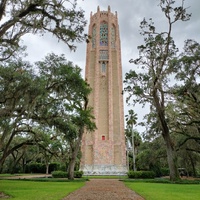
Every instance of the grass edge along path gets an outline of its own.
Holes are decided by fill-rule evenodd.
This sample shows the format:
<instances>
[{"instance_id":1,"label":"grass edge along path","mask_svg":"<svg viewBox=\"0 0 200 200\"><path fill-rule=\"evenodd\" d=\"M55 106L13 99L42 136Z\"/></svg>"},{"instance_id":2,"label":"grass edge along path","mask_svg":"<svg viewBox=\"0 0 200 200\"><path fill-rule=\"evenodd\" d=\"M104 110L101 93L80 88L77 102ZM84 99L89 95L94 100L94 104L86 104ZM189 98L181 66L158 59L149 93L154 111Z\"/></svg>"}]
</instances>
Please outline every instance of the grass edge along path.
<instances>
[{"instance_id":1,"label":"grass edge along path","mask_svg":"<svg viewBox=\"0 0 200 200\"><path fill-rule=\"evenodd\" d=\"M33 181L13 180L0 180L0 192L2 192L5 194L11 196L9 197L14 197L15 200L28 200L26 199L35 200L59 200L63 198L69 194L70 193L84 186L85 182L78 181L66 182L43 182Z\"/></svg>"},{"instance_id":2,"label":"grass edge along path","mask_svg":"<svg viewBox=\"0 0 200 200\"><path fill-rule=\"evenodd\" d=\"M199 199L200 195L200 184L177 184L157 183L137 182L130 182L126 181L128 182L124 182L125 185L136 192L138 194L145 198L145 200L181 200L195 200Z\"/></svg>"}]
</instances>

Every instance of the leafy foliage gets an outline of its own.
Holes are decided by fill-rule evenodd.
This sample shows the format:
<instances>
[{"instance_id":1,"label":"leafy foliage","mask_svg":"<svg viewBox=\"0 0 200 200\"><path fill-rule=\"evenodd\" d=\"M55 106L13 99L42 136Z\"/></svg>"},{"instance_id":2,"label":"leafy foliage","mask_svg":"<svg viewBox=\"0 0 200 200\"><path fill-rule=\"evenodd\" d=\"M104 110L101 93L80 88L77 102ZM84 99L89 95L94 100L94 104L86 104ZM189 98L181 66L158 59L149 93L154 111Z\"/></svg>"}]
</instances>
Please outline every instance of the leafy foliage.
<instances>
[{"instance_id":1,"label":"leafy foliage","mask_svg":"<svg viewBox=\"0 0 200 200\"><path fill-rule=\"evenodd\" d=\"M69 156L74 151L75 147L79 149L82 136L80 130L85 128L89 130L95 128L95 124L92 121L91 108L85 108L85 104L87 97L91 90L85 81L81 78L81 71L79 67L75 66L71 62L67 62L64 56L57 56L53 54L49 54L44 61L35 63L38 69L37 74L30 70L36 67L20 60L18 63L9 62L6 67L1 66L2 73L0 76L0 84L1 92L0 97L1 101L0 108L0 131L1 136L0 140L1 148L0 161L2 166L8 156L12 154L23 153L19 157L24 157L28 145L37 145L41 154L43 154L43 157L47 166L53 157L57 157L63 153L63 149L69 148ZM77 156L77 151L75 156Z\"/></svg>"},{"instance_id":2,"label":"leafy foliage","mask_svg":"<svg viewBox=\"0 0 200 200\"><path fill-rule=\"evenodd\" d=\"M150 104L150 114L146 117L148 117L149 126L154 137L161 134L166 144L168 163L170 170L170 176L171 180L175 180L179 178L177 167L177 160L174 142L174 139L171 134L173 132L171 128L171 123L174 123L174 116L169 116L167 112L171 105L171 102L177 97L174 97L175 91L171 80L175 77L182 77L186 78L183 74L179 73L183 63L179 62L178 66L177 56L178 50L172 37L172 29L175 23L179 21L185 21L189 20L191 15L186 12L186 8L184 8L184 0L179 8L175 6L175 1L160 0L160 4L161 10L164 14L167 20L167 24L168 26L167 31L157 32L152 19L146 20L144 18L140 25L141 33L144 38L144 44L138 46L139 54L139 58L129 61L140 67L140 71L132 70L126 74L124 83L126 84L125 90L128 94L127 102L132 103L135 107L136 103L145 105L146 103ZM194 57L190 59L183 56L182 61L187 60L187 64L191 65L193 59L196 61ZM193 42L188 41L187 44L192 44L193 50L199 46ZM186 45L185 52L187 56L190 48ZM194 66L198 66L195 62L194 65Z\"/></svg>"},{"instance_id":3,"label":"leafy foliage","mask_svg":"<svg viewBox=\"0 0 200 200\"><path fill-rule=\"evenodd\" d=\"M151 171L130 171L127 173L128 177L128 178L143 179L148 179L155 178L155 173Z\"/></svg>"},{"instance_id":4,"label":"leafy foliage","mask_svg":"<svg viewBox=\"0 0 200 200\"><path fill-rule=\"evenodd\" d=\"M68 173L63 171L53 171L52 173L52 177L55 178L68 178Z\"/></svg>"},{"instance_id":5,"label":"leafy foliage","mask_svg":"<svg viewBox=\"0 0 200 200\"><path fill-rule=\"evenodd\" d=\"M67 172L63 171L53 171L52 173L52 177L55 178L68 178L68 176L69 176ZM74 174L74 178L82 178L83 172L84 171L75 171Z\"/></svg>"},{"instance_id":6,"label":"leafy foliage","mask_svg":"<svg viewBox=\"0 0 200 200\"><path fill-rule=\"evenodd\" d=\"M75 46L73 43L76 41L82 41L86 40L86 35L83 35L84 27L86 23L83 10L76 8L76 0L69 1L67 0L60 1L58 0L35 0L31 1L25 0L20 1L14 0L2 0L0 4L0 21L2 22L0 26L0 49L1 53L0 57L0 61L6 60L11 56L17 54L19 50L24 50L20 43L22 36L29 33L34 34L44 35L46 33L50 33L58 39L66 43L70 49L75 50Z\"/></svg>"}]
</instances>

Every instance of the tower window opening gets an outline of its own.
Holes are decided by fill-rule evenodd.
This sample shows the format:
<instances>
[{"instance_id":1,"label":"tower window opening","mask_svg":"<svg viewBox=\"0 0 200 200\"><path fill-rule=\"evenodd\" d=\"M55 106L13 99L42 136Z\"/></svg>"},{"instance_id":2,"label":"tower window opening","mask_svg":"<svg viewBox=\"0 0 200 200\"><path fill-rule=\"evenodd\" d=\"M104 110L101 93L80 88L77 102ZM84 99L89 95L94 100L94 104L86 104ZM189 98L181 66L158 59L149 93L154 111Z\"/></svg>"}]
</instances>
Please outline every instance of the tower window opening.
<instances>
[{"instance_id":1,"label":"tower window opening","mask_svg":"<svg viewBox=\"0 0 200 200\"><path fill-rule=\"evenodd\" d=\"M101 64L101 71L104 75L106 72L106 67L107 63L103 61L104 62L99 63Z\"/></svg>"},{"instance_id":2,"label":"tower window opening","mask_svg":"<svg viewBox=\"0 0 200 200\"><path fill-rule=\"evenodd\" d=\"M100 24L100 46L108 46L108 24L104 22Z\"/></svg>"},{"instance_id":3,"label":"tower window opening","mask_svg":"<svg viewBox=\"0 0 200 200\"><path fill-rule=\"evenodd\" d=\"M93 26L92 33L92 48L95 48L96 46L96 26Z\"/></svg>"},{"instance_id":4,"label":"tower window opening","mask_svg":"<svg viewBox=\"0 0 200 200\"><path fill-rule=\"evenodd\" d=\"M116 32L114 25L111 27L111 47L114 48L115 48Z\"/></svg>"}]
</instances>

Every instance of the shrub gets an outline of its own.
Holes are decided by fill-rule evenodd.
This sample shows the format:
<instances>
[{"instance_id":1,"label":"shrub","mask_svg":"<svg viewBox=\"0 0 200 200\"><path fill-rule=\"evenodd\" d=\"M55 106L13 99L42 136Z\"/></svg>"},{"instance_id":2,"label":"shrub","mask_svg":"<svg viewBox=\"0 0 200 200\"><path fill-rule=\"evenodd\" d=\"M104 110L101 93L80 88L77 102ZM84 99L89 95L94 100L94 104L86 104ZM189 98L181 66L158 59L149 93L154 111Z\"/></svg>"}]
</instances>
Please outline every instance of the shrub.
<instances>
[{"instance_id":1,"label":"shrub","mask_svg":"<svg viewBox=\"0 0 200 200\"><path fill-rule=\"evenodd\" d=\"M40 163L29 163L26 167L26 172L29 173L45 173L46 171L46 166L44 164Z\"/></svg>"},{"instance_id":2,"label":"shrub","mask_svg":"<svg viewBox=\"0 0 200 200\"><path fill-rule=\"evenodd\" d=\"M60 170L60 163L55 163L57 162L53 163L50 163L49 166L49 173L53 172L51 171L56 171ZM61 171L62 171L62 170L61 169Z\"/></svg>"},{"instance_id":3,"label":"shrub","mask_svg":"<svg viewBox=\"0 0 200 200\"><path fill-rule=\"evenodd\" d=\"M127 174L129 178L133 178L138 179L136 178L148 179L155 178L155 173L152 171L129 171Z\"/></svg>"},{"instance_id":4,"label":"shrub","mask_svg":"<svg viewBox=\"0 0 200 200\"><path fill-rule=\"evenodd\" d=\"M161 169L159 165L157 164L152 164L149 166L149 170L154 172L156 177L161 177L162 175Z\"/></svg>"},{"instance_id":5,"label":"shrub","mask_svg":"<svg viewBox=\"0 0 200 200\"><path fill-rule=\"evenodd\" d=\"M51 173L53 178L67 178L68 177L68 173L63 171L54 171Z\"/></svg>"},{"instance_id":6,"label":"shrub","mask_svg":"<svg viewBox=\"0 0 200 200\"><path fill-rule=\"evenodd\" d=\"M59 168L60 171L67 171L67 167L66 164L61 163L61 164Z\"/></svg>"},{"instance_id":7,"label":"shrub","mask_svg":"<svg viewBox=\"0 0 200 200\"><path fill-rule=\"evenodd\" d=\"M83 171L74 171L74 178L81 178L83 175Z\"/></svg>"},{"instance_id":8,"label":"shrub","mask_svg":"<svg viewBox=\"0 0 200 200\"><path fill-rule=\"evenodd\" d=\"M64 171L54 171L51 173L53 178L68 178L68 173ZM83 171L74 171L74 178L81 178L83 174Z\"/></svg>"},{"instance_id":9,"label":"shrub","mask_svg":"<svg viewBox=\"0 0 200 200\"><path fill-rule=\"evenodd\" d=\"M161 168L161 175L164 176L169 176L170 173L169 168Z\"/></svg>"}]
</instances>

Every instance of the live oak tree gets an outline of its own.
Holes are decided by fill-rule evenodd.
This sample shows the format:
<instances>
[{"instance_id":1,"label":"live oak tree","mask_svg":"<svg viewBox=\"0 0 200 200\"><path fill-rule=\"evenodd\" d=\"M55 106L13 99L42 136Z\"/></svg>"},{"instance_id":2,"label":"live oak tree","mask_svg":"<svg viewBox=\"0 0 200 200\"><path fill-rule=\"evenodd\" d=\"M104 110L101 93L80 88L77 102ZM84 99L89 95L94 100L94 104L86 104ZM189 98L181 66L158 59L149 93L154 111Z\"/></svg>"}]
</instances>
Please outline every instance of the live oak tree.
<instances>
[{"instance_id":1,"label":"live oak tree","mask_svg":"<svg viewBox=\"0 0 200 200\"><path fill-rule=\"evenodd\" d=\"M138 46L139 52L139 58L134 60L130 60L130 62L136 64L142 68L142 72L137 72L133 70L126 74L125 79L126 88L124 90L128 92L129 96L127 99L128 102L134 95L133 102L135 103L139 102L144 104L148 102L156 111L162 136L166 144L167 158L170 171L170 179L173 181L179 178L177 166L177 159L173 141L170 135L170 131L168 123L168 119L166 117L166 106L168 102L168 93L170 93L170 86L169 82L170 78L174 71L173 67L170 65L170 61L175 58L178 50L176 47L172 37L172 28L175 23L179 21L188 21L191 15L186 13L186 9L184 7L184 1L182 1L182 5L178 7L174 7L175 1L171 0L160 0L160 7L166 18L168 23L168 29L163 32L156 32L156 28L151 18L149 22L144 19L141 23L140 27L141 29L141 33L144 37L144 45Z\"/></svg>"},{"instance_id":2,"label":"live oak tree","mask_svg":"<svg viewBox=\"0 0 200 200\"><path fill-rule=\"evenodd\" d=\"M68 170L69 179L73 180L74 178L74 170L78 153L80 150L81 143L83 135L85 130L89 131L93 131L96 127L94 122L93 121L94 118L93 117L91 114L91 109L92 108L88 107L88 100L87 98L82 102L83 104L78 108L78 112L77 115L72 118L72 123L76 128L73 130L68 130L68 134L64 133L66 134L65 137L67 137L67 141L69 142L71 151ZM68 135L69 133L70 135L70 136Z\"/></svg>"},{"instance_id":3,"label":"live oak tree","mask_svg":"<svg viewBox=\"0 0 200 200\"><path fill-rule=\"evenodd\" d=\"M88 107L88 96L91 90L89 86L81 77L81 71L79 67L75 66L73 67L72 63L66 64L66 60L62 57L57 57L52 54L42 62L37 62L41 73L46 81L47 85L46 86L47 90L51 91L50 95L46 99L45 105L48 105L43 108L43 103L39 104L40 105L37 109L41 114L41 115L48 116L46 119L49 125L55 128L60 137L68 143L70 147L71 152L69 158L69 168L68 166L69 179L74 179L74 172L75 162L79 151L84 130L86 129L90 131L95 130L95 125L93 121L92 111L90 107ZM48 108L49 104L50 108Z\"/></svg>"},{"instance_id":4,"label":"live oak tree","mask_svg":"<svg viewBox=\"0 0 200 200\"><path fill-rule=\"evenodd\" d=\"M76 8L76 0L19 0L2 0L0 4L0 61L3 61L19 53L19 50L23 51L24 49L21 43L22 36L29 33L33 34L44 35L45 33L49 33L56 37L57 39L62 41L67 44L70 49L75 50L74 42L86 40L86 35L83 34L84 28L86 22L84 18L84 14L83 10Z\"/></svg>"},{"instance_id":5,"label":"live oak tree","mask_svg":"<svg viewBox=\"0 0 200 200\"><path fill-rule=\"evenodd\" d=\"M184 83L181 85L176 85L174 88L174 92L176 101L177 109L179 109L180 116L177 116L179 124L180 127L189 129L193 128L197 134L195 135L199 136L200 132L200 119L199 121L200 113L199 114L200 107L200 103L199 105L200 99L200 86L199 82L200 72L200 44L192 40L188 40L185 42L184 51L177 59L173 60L172 65L177 68L177 73L176 78L179 82L180 81ZM198 137L197 137L196 140L198 143L199 141ZM195 141L195 137L193 138Z\"/></svg>"},{"instance_id":6,"label":"live oak tree","mask_svg":"<svg viewBox=\"0 0 200 200\"><path fill-rule=\"evenodd\" d=\"M1 79L0 86L1 91L0 96L1 103L0 112L0 135L1 133L0 142L0 163L2 167L5 160L12 152L26 145L38 145L48 151L48 143L47 145L48 140L44 140L43 134L49 130L53 130L51 137L64 142L71 146L71 176L70 178L73 179L73 162L77 156L84 128L92 130L96 127L92 121L91 109L87 105L87 97L91 90L87 83L81 78L81 70L78 66L74 66L72 62L67 62L64 56L58 56L51 54L46 57L44 61L37 62L38 71L35 74L30 72L27 67L23 71L23 67L28 65L26 63L22 62L6 64L8 65L5 67L1 67L2 72L6 70L10 71L10 75L2 73L0 74ZM20 136L23 140L23 142L15 144L15 139ZM37 129L44 130L43 132L34 131ZM32 68L36 68L36 66L32 66Z\"/></svg>"},{"instance_id":7,"label":"live oak tree","mask_svg":"<svg viewBox=\"0 0 200 200\"><path fill-rule=\"evenodd\" d=\"M37 127L41 129L35 131L39 132L41 138L35 145L38 150L37 154L37 158L40 158L45 163L46 169L46 174L49 174L49 165L52 161L53 159L57 159L61 154L62 149L62 145L64 145L60 140L56 138L56 134L48 127L44 127L40 126L42 127Z\"/></svg>"},{"instance_id":8,"label":"live oak tree","mask_svg":"<svg viewBox=\"0 0 200 200\"><path fill-rule=\"evenodd\" d=\"M176 73L175 75L176 83L171 89L170 96L168 95L170 101L168 101L165 111L166 116L168 124L170 131L171 138L173 138L174 146L177 153L178 159L178 166L187 169L188 172L194 176L197 175L197 171L200 160L200 140L199 123L200 113L199 100L200 92L199 78L200 73L199 69L200 53L200 44L192 40L186 40L184 48L182 53L175 58L170 63ZM151 112L145 117L146 121L146 124L143 123L147 129L145 132L145 137L146 143L156 141L161 133L161 129L155 112L151 106ZM157 151L162 148L158 148L158 150L153 150L154 154L157 155ZM142 159L140 159L140 166L142 162ZM158 155L162 155L159 152Z\"/></svg>"},{"instance_id":9,"label":"live oak tree","mask_svg":"<svg viewBox=\"0 0 200 200\"><path fill-rule=\"evenodd\" d=\"M7 61L8 64L0 65L0 170L2 170L3 164L6 158L15 151L25 145L32 145L36 139L34 131L30 127L29 123L27 123L29 114L33 108L34 103L41 91L39 86L40 84L39 79L35 78L34 77L29 64L20 60L15 60L15 62L11 61L11 62ZM26 134L30 134L28 138L24 137ZM17 140L20 136L22 138Z\"/></svg>"},{"instance_id":10,"label":"live oak tree","mask_svg":"<svg viewBox=\"0 0 200 200\"><path fill-rule=\"evenodd\" d=\"M155 172L158 177L164 174L161 174L161 168L167 168L166 153L166 149L164 145L164 141L161 135L160 137L157 137L148 141L147 140L141 143L141 145L140 145L137 157L137 163L138 169L143 170L151 170Z\"/></svg>"},{"instance_id":11,"label":"live oak tree","mask_svg":"<svg viewBox=\"0 0 200 200\"><path fill-rule=\"evenodd\" d=\"M184 156L188 155L188 159L191 161L189 166L193 166L193 174L195 174L195 164L199 160L197 159L200 155L200 103L200 86L199 82L200 72L200 44L193 40L189 39L185 41L184 50L176 59L174 59L171 63L172 66L178 70L175 77L178 82L173 89L173 103L170 104L168 114L171 118L176 119L171 121L172 130L177 134L177 150L180 151L185 152Z\"/></svg>"},{"instance_id":12,"label":"live oak tree","mask_svg":"<svg viewBox=\"0 0 200 200\"><path fill-rule=\"evenodd\" d=\"M81 84L84 82L80 77L80 69L76 67L72 74L75 74L72 81L70 74L66 74L65 79L68 75L70 77L60 82L60 75L56 76L57 80L54 79L54 71L49 70L43 77L42 72L39 76L29 71L30 64L21 61L17 58L21 56L25 49L21 42L24 34L37 34L42 36L46 33L51 34L60 41L64 42L72 50L77 49L73 42L79 42L87 40L87 36L83 34L84 28L86 24L84 17L84 11L76 6L77 0L31 0L2 0L0 3L0 43L1 79L0 88L1 92L0 101L0 118L1 122L0 131L1 136L0 141L0 166L2 167L7 156L17 149L25 145L31 145L39 142L37 135L34 131L30 123L35 126L41 125L46 126L55 126L55 122L62 123L63 117L61 115L64 103L65 107L71 114L75 111L69 107L74 105L69 104L74 100L79 103L79 106L83 104L84 99L87 99L87 94ZM14 137L20 133L23 138L25 134L31 136L28 141L26 136L23 142L13 147ZM53 98L55 94L63 95L66 91L65 99L58 98L56 99ZM79 95L76 88L83 89L84 97ZM77 96L71 99L74 90ZM64 91L70 84L72 88ZM70 117L69 114L64 117ZM67 119L63 125L66 125ZM67 72L64 70L61 73ZM71 81L70 83L66 81ZM60 114L58 118L58 113Z\"/></svg>"}]
</instances>

